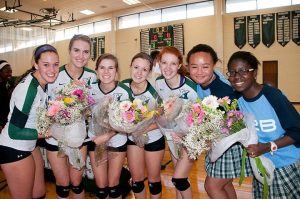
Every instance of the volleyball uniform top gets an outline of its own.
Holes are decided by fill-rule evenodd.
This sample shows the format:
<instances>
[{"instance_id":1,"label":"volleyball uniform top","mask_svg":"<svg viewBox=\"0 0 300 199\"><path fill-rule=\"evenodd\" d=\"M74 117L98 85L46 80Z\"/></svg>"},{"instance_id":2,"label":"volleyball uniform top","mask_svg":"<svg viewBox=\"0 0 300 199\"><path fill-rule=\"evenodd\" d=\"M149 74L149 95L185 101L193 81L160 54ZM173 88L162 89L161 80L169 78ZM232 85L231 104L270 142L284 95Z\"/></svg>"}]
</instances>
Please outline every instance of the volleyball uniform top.
<instances>
[{"instance_id":1,"label":"volleyball uniform top","mask_svg":"<svg viewBox=\"0 0 300 199\"><path fill-rule=\"evenodd\" d=\"M64 65L60 67L58 76L55 82L50 84L48 84L48 92L49 98L50 100L54 100L58 92L67 84L73 79L68 73L65 67L65 65ZM92 70L85 67L83 67L83 71L78 80L82 80L86 82L89 86L92 82L96 82L97 81L97 77L95 71ZM52 145L58 145L57 140L51 137L47 139L46 138L46 142Z\"/></svg>"},{"instance_id":2,"label":"volleyball uniform top","mask_svg":"<svg viewBox=\"0 0 300 199\"><path fill-rule=\"evenodd\" d=\"M161 76L157 78L155 84L155 88L160 98L164 100L173 95L174 96L178 96L178 97L183 99L186 100L196 101L197 97L197 84L193 81L187 77L183 76L181 76L180 86L175 88L171 88L167 83L164 77L162 76Z\"/></svg>"},{"instance_id":3,"label":"volleyball uniform top","mask_svg":"<svg viewBox=\"0 0 300 199\"><path fill-rule=\"evenodd\" d=\"M153 106L153 109L156 105L156 102L158 95L156 91L151 84L147 81L147 85L146 90L142 93L137 95L133 94L132 90L130 89L131 87L131 85L132 79L128 79L121 81L131 90L132 97L135 98L140 99L143 103L148 104L148 108L151 109ZM153 129L147 133L148 137L148 140L146 144L149 144L154 142L158 140L163 136L160 131L159 129ZM132 136L128 136L128 138L132 141L133 141L133 137Z\"/></svg>"},{"instance_id":4,"label":"volleyball uniform top","mask_svg":"<svg viewBox=\"0 0 300 199\"><path fill-rule=\"evenodd\" d=\"M38 138L38 133L36 129L36 119L37 115L36 111L38 107L46 107L47 94L40 85L37 79L30 73L19 83L13 91L10 103L10 111L8 117L8 121L5 127L0 135L0 145L10 147L18 150L25 151L33 151L36 145L36 142Z\"/></svg>"},{"instance_id":5,"label":"volleyball uniform top","mask_svg":"<svg viewBox=\"0 0 300 199\"><path fill-rule=\"evenodd\" d=\"M242 96L238 98L238 103L241 110L245 113L249 113L254 115L255 119L255 124L258 136L259 142L261 143L265 143L279 139L285 135L289 136L297 142L295 144L280 148L279 148L272 156L270 152L264 154L267 158L271 159L274 164L276 168L284 167L297 162L300 158L300 148L296 148L300 146L300 116L296 110L286 97L281 91L275 88L263 84L263 88L259 94L255 97L251 99L247 99Z\"/></svg>"},{"instance_id":6,"label":"volleyball uniform top","mask_svg":"<svg viewBox=\"0 0 300 199\"><path fill-rule=\"evenodd\" d=\"M99 81L92 83L90 92L92 97L95 99L96 103L93 107L93 113L96 109L96 105L107 98L111 98L112 100L119 101L128 100L130 97L130 89L122 83L119 82L113 90L107 93L105 93L101 90ZM108 146L115 147L119 147L124 145L127 141L127 134L118 133L112 137L108 142ZM93 131L93 122L91 122L91 125L88 131L88 135L90 139L91 138L95 137L95 133Z\"/></svg>"},{"instance_id":7,"label":"volleyball uniform top","mask_svg":"<svg viewBox=\"0 0 300 199\"><path fill-rule=\"evenodd\" d=\"M213 95L219 98L223 98L223 97L227 96L231 99L235 99L235 95L232 87L228 84L229 82L223 80L226 80L223 76L222 74L214 72L215 76L215 79L208 85L204 87L199 84L197 86L197 93L199 98L202 99L210 95Z\"/></svg>"}]
</instances>

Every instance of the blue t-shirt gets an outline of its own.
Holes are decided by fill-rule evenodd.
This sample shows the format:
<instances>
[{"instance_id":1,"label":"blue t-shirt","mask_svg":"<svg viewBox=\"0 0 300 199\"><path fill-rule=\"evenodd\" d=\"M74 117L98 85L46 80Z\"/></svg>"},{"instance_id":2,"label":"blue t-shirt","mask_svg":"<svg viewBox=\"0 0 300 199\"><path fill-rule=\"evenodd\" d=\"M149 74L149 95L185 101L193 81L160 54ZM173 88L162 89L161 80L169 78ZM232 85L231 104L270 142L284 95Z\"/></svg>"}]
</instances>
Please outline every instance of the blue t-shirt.
<instances>
[{"instance_id":1,"label":"blue t-shirt","mask_svg":"<svg viewBox=\"0 0 300 199\"><path fill-rule=\"evenodd\" d=\"M274 164L276 168L284 167L297 162L300 158L300 148L296 148L300 143L300 117L299 115L293 106L288 100L281 92L280 90L264 85L262 91L255 97L251 99L247 99L243 97L239 97L238 101L239 107L246 115L248 113L254 115L255 119L255 124L260 144L261 143L265 143L276 140L286 135L287 135L296 140L295 144L280 148L279 148L272 156L270 152L264 154L267 158L271 159Z\"/></svg>"}]
</instances>

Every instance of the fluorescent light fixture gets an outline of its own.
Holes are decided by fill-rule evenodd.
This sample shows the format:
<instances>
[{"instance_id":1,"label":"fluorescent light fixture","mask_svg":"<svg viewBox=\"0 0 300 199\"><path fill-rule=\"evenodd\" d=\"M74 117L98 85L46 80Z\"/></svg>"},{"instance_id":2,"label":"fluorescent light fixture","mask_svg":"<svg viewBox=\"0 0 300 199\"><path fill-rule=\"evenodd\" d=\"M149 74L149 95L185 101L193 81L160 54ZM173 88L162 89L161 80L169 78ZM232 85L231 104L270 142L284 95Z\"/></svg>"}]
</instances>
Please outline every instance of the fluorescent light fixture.
<instances>
[{"instance_id":1,"label":"fluorescent light fixture","mask_svg":"<svg viewBox=\"0 0 300 199\"><path fill-rule=\"evenodd\" d=\"M79 12L86 15L91 15L96 13L90 10L83 10Z\"/></svg>"},{"instance_id":2,"label":"fluorescent light fixture","mask_svg":"<svg viewBox=\"0 0 300 199\"><path fill-rule=\"evenodd\" d=\"M6 10L6 7L2 7L1 9L0 7L0 11L4 11L10 13L14 13L18 11L14 9Z\"/></svg>"},{"instance_id":3,"label":"fluorescent light fixture","mask_svg":"<svg viewBox=\"0 0 300 199\"><path fill-rule=\"evenodd\" d=\"M123 2L129 5L131 5L141 3L140 1L136 0L123 0Z\"/></svg>"}]
</instances>

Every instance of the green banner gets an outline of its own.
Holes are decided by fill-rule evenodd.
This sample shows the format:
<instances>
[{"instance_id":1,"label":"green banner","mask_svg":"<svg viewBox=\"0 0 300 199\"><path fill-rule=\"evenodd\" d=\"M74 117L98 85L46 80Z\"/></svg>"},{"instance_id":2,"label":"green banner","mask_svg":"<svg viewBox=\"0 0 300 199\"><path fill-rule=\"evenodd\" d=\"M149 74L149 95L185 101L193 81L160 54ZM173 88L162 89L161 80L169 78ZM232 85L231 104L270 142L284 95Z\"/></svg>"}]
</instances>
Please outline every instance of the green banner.
<instances>
[{"instance_id":1,"label":"green banner","mask_svg":"<svg viewBox=\"0 0 300 199\"><path fill-rule=\"evenodd\" d=\"M234 41L236 46L240 49L246 44L246 17L237 17L235 18L234 19Z\"/></svg>"},{"instance_id":2,"label":"green banner","mask_svg":"<svg viewBox=\"0 0 300 199\"><path fill-rule=\"evenodd\" d=\"M280 45L285 46L290 40L290 11L286 11L288 12L284 12L276 13L277 31L277 41Z\"/></svg>"},{"instance_id":3,"label":"green banner","mask_svg":"<svg viewBox=\"0 0 300 199\"><path fill-rule=\"evenodd\" d=\"M300 43L300 30L299 32L300 26L300 10L294 10L296 11L292 11L292 39L294 43L296 43L299 47Z\"/></svg>"},{"instance_id":4,"label":"green banner","mask_svg":"<svg viewBox=\"0 0 300 199\"><path fill-rule=\"evenodd\" d=\"M255 15L251 16L247 16L247 25L248 41L249 45L254 48L260 43L260 15Z\"/></svg>"},{"instance_id":5,"label":"green banner","mask_svg":"<svg viewBox=\"0 0 300 199\"><path fill-rule=\"evenodd\" d=\"M105 53L105 36L99 36L97 39L98 47L97 56L101 55Z\"/></svg>"},{"instance_id":6,"label":"green banner","mask_svg":"<svg viewBox=\"0 0 300 199\"><path fill-rule=\"evenodd\" d=\"M275 14L273 13L269 14L263 14L262 17L262 43L267 47L269 47L274 43L275 39Z\"/></svg>"}]
</instances>

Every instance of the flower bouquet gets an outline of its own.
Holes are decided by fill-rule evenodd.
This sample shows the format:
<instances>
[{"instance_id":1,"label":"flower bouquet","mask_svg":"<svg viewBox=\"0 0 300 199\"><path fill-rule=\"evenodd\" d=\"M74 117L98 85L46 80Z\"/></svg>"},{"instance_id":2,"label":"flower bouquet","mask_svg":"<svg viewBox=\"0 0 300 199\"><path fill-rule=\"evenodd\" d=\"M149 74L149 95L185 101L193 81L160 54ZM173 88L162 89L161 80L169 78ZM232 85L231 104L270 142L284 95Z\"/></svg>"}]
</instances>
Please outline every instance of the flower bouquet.
<instances>
[{"instance_id":1,"label":"flower bouquet","mask_svg":"<svg viewBox=\"0 0 300 199\"><path fill-rule=\"evenodd\" d=\"M109 123L109 105L112 101L111 97L107 97L99 102L93 107L92 112L92 117L90 125L90 129L93 135L96 137L106 134L113 130ZM104 154L106 151L107 143L103 143L105 144L96 145L95 150L95 158L97 165L102 161L105 160L103 161L107 160L103 158L105 154Z\"/></svg>"},{"instance_id":2,"label":"flower bouquet","mask_svg":"<svg viewBox=\"0 0 300 199\"><path fill-rule=\"evenodd\" d=\"M151 100L148 104L144 104L141 99L135 99L132 101L126 100L121 102L117 101L113 101L113 102L109 104L108 110L109 116L109 124L115 131L130 134L133 136L135 143L142 148L147 141L148 137L145 131L148 127L153 121L154 117L155 110L151 110L155 107L148 107L149 104L151 104Z\"/></svg>"},{"instance_id":3,"label":"flower bouquet","mask_svg":"<svg viewBox=\"0 0 300 199\"><path fill-rule=\"evenodd\" d=\"M69 160L72 165L76 168L81 168L84 166L84 162L79 151L78 147L82 145L86 136L86 129L85 120L89 113L88 107L92 105L94 102L93 98L89 94L89 92L84 81L74 80L69 83L61 90L57 93L56 97L53 101L49 101L48 108L43 110L38 111L37 130L42 134L46 134L50 129L52 137L58 140L58 145L60 150L60 154L65 154L69 156ZM68 147L74 150L67 149Z\"/></svg>"},{"instance_id":4,"label":"flower bouquet","mask_svg":"<svg viewBox=\"0 0 300 199\"><path fill-rule=\"evenodd\" d=\"M194 103L189 103L185 104L182 113L175 119L178 124L179 128L186 132L186 134L183 138L181 142L187 150L188 155L190 159L196 159L200 155L202 151L210 149L211 143L223 136L220 132L220 130L223 124L223 112L218 108L219 106L217 97L211 95L206 97L202 101L199 99Z\"/></svg>"},{"instance_id":5,"label":"flower bouquet","mask_svg":"<svg viewBox=\"0 0 300 199\"><path fill-rule=\"evenodd\" d=\"M179 159L180 144L176 143L173 142L173 139L171 135L177 128L177 124L175 121L175 119L180 113L184 104L184 103L183 99L173 95L171 96L165 100L163 100L159 99L158 102L156 114L156 122L159 128L166 138L169 147L171 152L175 158Z\"/></svg>"}]
</instances>

